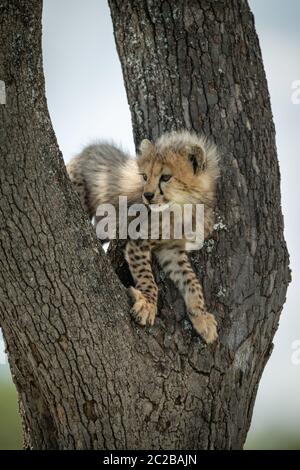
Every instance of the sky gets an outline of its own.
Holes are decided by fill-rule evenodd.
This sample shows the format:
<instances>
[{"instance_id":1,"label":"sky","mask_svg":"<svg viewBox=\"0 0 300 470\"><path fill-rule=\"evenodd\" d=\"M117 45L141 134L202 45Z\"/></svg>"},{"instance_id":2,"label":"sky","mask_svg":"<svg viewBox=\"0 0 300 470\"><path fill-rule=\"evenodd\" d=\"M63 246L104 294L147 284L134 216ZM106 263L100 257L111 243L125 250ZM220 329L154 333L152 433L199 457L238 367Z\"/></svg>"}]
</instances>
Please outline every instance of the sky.
<instances>
[{"instance_id":1,"label":"sky","mask_svg":"<svg viewBox=\"0 0 300 470\"><path fill-rule=\"evenodd\" d=\"M291 431L300 433L300 362L295 360L294 348L300 346L300 322L298 294L300 283L300 252L298 243L300 228L299 218L300 192L300 142L299 138L300 104L292 103L293 83L300 78L300 30L299 26L300 4L299 0L250 0L249 4L255 16L256 27L260 40L269 87L276 129L278 153L281 172L282 204L285 221L285 233L291 258L293 280L288 291L288 296L274 341L275 348L264 372L259 388L249 435L249 441L256 435L279 427L282 433ZM66 161L94 139L112 139L133 154L134 150L130 115L123 82L121 68L115 46L110 15L106 0L44 0L43 27L43 47L47 97L50 114L60 147Z\"/></svg>"}]
</instances>

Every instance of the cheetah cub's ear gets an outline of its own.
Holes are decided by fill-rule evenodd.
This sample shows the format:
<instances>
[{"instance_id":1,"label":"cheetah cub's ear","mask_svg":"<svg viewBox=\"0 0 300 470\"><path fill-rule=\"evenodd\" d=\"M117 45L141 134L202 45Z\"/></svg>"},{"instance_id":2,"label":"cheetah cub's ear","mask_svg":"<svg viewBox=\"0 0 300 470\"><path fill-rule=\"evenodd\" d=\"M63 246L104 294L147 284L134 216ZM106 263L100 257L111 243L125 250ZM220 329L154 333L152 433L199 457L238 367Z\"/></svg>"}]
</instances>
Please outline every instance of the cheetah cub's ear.
<instances>
[{"instance_id":1,"label":"cheetah cub's ear","mask_svg":"<svg viewBox=\"0 0 300 470\"><path fill-rule=\"evenodd\" d=\"M153 148L153 144L147 139L143 139L141 142L139 149L141 154L144 153L148 153Z\"/></svg>"},{"instance_id":2,"label":"cheetah cub's ear","mask_svg":"<svg viewBox=\"0 0 300 470\"><path fill-rule=\"evenodd\" d=\"M187 154L188 152L188 158L192 165L194 173L195 174L205 170L207 165L207 161L205 153L203 149L198 145L196 145L189 148Z\"/></svg>"}]
</instances>

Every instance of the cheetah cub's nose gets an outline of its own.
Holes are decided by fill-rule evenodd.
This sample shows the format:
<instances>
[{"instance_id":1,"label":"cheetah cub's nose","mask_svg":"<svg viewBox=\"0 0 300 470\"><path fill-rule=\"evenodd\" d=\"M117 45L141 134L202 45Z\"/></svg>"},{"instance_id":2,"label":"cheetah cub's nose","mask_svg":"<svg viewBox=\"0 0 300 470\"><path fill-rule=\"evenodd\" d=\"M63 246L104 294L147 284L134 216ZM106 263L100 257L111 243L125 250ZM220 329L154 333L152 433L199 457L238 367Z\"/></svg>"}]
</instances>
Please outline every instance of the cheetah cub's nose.
<instances>
[{"instance_id":1,"label":"cheetah cub's nose","mask_svg":"<svg viewBox=\"0 0 300 470\"><path fill-rule=\"evenodd\" d=\"M145 192L144 195L145 199L149 202L153 199L154 195L154 193L150 192Z\"/></svg>"}]
</instances>

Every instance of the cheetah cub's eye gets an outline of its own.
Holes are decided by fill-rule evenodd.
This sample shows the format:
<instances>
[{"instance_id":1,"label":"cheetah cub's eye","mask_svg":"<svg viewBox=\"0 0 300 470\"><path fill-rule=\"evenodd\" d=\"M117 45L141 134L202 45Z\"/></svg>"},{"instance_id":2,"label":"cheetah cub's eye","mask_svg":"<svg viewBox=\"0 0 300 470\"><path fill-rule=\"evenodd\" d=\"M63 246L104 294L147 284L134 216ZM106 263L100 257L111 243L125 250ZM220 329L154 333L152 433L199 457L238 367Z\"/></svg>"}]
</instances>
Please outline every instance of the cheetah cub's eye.
<instances>
[{"instance_id":1,"label":"cheetah cub's eye","mask_svg":"<svg viewBox=\"0 0 300 470\"><path fill-rule=\"evenodd\" d=\"M165 175L162 175L160 179L162 180L160 181L166 182L170 180L172 176L173 175L167 174L163 174Z\"/></svg>"},{"instance_id":2,"label":"cheetah cub's eye","mask_svg":"<svg viewBox=\"0 0 300 470\"><path fill-rule=\"evenodd\" d=\"M147 181L147 175L146 174L142 174L144 181Z\"/></svg>"}]
</instances>

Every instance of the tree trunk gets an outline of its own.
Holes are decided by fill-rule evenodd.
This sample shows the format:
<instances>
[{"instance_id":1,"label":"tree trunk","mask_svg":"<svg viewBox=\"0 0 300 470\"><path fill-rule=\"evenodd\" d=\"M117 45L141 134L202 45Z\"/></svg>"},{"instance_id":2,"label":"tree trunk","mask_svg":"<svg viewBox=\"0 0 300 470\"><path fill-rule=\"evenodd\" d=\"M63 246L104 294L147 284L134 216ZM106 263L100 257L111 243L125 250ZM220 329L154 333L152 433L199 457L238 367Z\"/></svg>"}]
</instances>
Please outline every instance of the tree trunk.
<instances>
[{"instance_id":1,"label":"tree trunk","mask_svg":"<svg viewBox=\"0 0 300 470\"><path fill-rule=\"evenodd\" d=\"M207 372L208 381L205 385L204 402L199 408L208 406L209 416L205 419L205 410L197 420L201 448L238 448L242 446L250 424L256 393L261 375L272 349L272 340L277 327L290 278L288 253L283 235L283 221L280 198L280 177L276 152L275 135L269 96L259 43L255 30L253 17L246 0L189 1L163 2L157 0L133 1L109 0L117 45L130 107L136 145L144 138L153 139L166 130L186 128L205 133L214 139L222 153L215 234L206 244L206 249L193 255L194 267L203 281L209 310L216 313L220 327L220 343L217 349L204 357L190 355L189 363L199 373ZM183 316L183 306L174 289L168 285L163 295L162 312L170 312L170 304L176 306L177 317Z\"/></svg>"},{"instance_id":2,"label":"tree trunk","mask_svg":"<svg viewBox=\"0 0 300 470\"><path fill-rule=\"evenodd\" d=\"M155 137L165 130L184 127L202 130L214 138L222 151L222 175L219 186L218 209L221 217L213 238L207 243L205 251L192 256L199 277L204 278L205 295L211 311L215 311L219 322L220 343L207 347L193 332L185 318L183 302L167 280L161 279L160 313L155 326L147 331L131 323L126 292L101 248L70 184L49 118L45 96L41 46L41 0L0 0L0 78L6 85L6 105L0 105L1 174L0 229L0 322L5 338L12 375L18 391L26 446L35 449L225 449L242 447L249 426L258 383L270 351L289 280L288 257L283 236L278 167L268 92L257 38L248 5L244 1L212 2L109 1L131 110L136 143L143 137Z\"/></svg>"}]
</instances>

